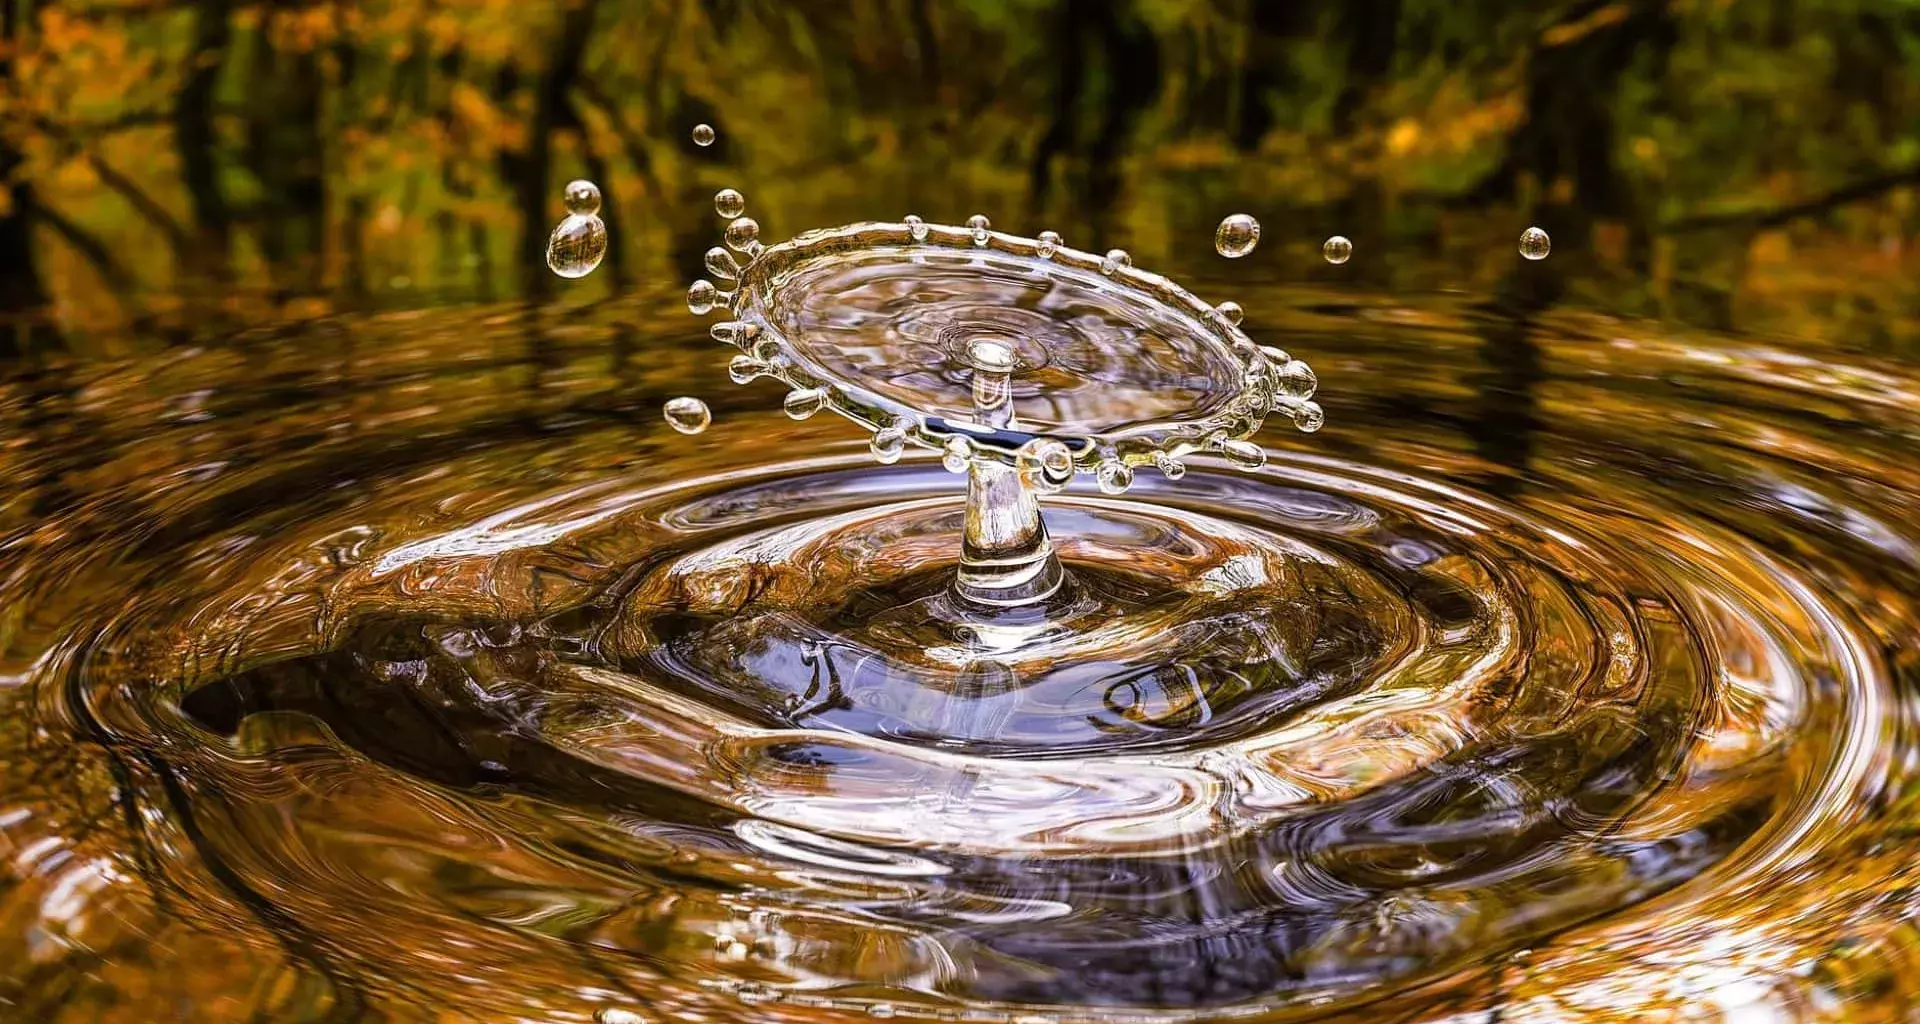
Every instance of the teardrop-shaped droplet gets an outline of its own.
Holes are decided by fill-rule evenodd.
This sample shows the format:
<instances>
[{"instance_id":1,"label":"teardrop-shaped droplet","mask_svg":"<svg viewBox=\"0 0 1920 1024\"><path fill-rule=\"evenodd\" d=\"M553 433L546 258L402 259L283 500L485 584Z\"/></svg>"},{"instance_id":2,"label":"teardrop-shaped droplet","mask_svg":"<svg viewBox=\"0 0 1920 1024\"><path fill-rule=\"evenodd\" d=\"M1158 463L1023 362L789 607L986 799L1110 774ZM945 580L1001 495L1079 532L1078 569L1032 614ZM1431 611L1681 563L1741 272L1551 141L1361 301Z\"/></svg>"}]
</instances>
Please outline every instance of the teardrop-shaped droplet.
<instances>
[{"instance_id":1,"label":"teardrop-shaped droplet","mask_svg":"<svg viewBox=\"0 0 1920 1024\"><path fill-rule=\"evenodd\" d=\"M1265 466L1268 457L1264 448L1252 442L1243 440L1228 440L1222 444L1221 449L1224 456L1229 463L1242 470L1256 470Z\"/></svg>"},{"instance_id":2,"label":"teardrop-shaped droplet","mask_svg":"<svg viewBox=\"0 0 1920 1024\"><path fill-rule=\"evenodd\" d=\"M1353 253L1353 244L1346 236L1336 235L1327 239L1323 244L1323 257L1329 264L1340 265L1349 261Z\"/></svg>"},{"instance_id":3,"label":"teardrop-shaped droplet","mask_svg":"<svg viewBox=\"0 0 1920 1024\"><path fill-rule=\"evenodd\" d=\"M1216 313L1222 317L1226 322L1234 326L1238 326L1244 321L1244 311L1238 303L1231 300L1220 302L1215 308Z\"/></svg>"},{"instance_id":4,"label":"teardrop-shaped droplet","mask_svg":"<svg viewBox=\"0 0 1920 1024\"><path fill-rule=\"evenodd\" d=\"M1096 481L1101 491L1110 494L1124 493L1132 485L1134 474L1132 468L1117 458L1102 462L1096 469Z\"/></svg>"},{"instance_id":5,"label":"teardrop-shaped droplet","mask_svg":"<svg viewBox=\"0 0 1920 1024\"><path fill-rule=\"evenodd\" d=\"M1299 360L1292 360L1280 365L1277 374L1278 389L1290 397L1301 399L1311 398L1317 388L1317 376L1307 363Z\"/></svg>"},{"instance_id":6,"label":"teardrop-shaped droplet","mask_svg":"<svg viewBox=\"0 0 1920 1024\"><path fill-rule=\"evenodd\" d=\"M924 241L928 235L928 228L923 219L916 215L909 214L904 220L912 240L916 242Z\"/></svg>"},{"instance_id":7,"label":"teardrop-shaped droplet","mask_svg":"<svg viewBox=\"0 0 1920 1024\"><path fill-rule=\"evenodd\" d=\"M743 216L730 222L724 230L724 240L727 247L737 252L752 254L757 251L759 244L758 240L759 228L756 220Z\"/></svg>"},{"instance_id":8,"label":"teardrop-shaped droplet","mask_svg":"<svg viewBox=\"0 0 1920 1024\"><path fill-rule=\"evenodd\" d=\"M707 251L704 258L705 267L717 278L728 281L737 280L740 272L739 264L732 254L722 247L716 245Z\"/></svg>"},{"instance_id":9,"label":"teardrop-shaped droplet","mask_svg":"<svg viewBox=\"0 0 1920 1024\"><path fill-rule=\"evenodd\" d=\"M1520 237L1519 252L1527 259L1536 261L1544 259L1551 253L1551 240L1547 232L1536 226L1528 228Z\"/></svg>"},{"instance_id":10,"label":"teardrop-shaped droplet","mask_svg":"<svg viewBox=\"0 0 1920 1024\"><path fill-rule=\"evenodd\" d=\"M559 223L550 237L547 253L547 262L552 271L563 278L576 279L591 273L601 262L605 255L608 243L608 235L604 224L598 216L591 214L570 214Z\"/></svg>"},{"instance_id":11,"label":"teardrop-shaped droplet","mask_svg":"<svg viewBox=\"0 0 1920 1024\"><path fill-rule=\"evenodd\" d=\"M709 125L703 123L695 126L692 130L692 139L696 145L703 147L712 145L717 137L715 129Z\"/></svg>"},{"instance_id":12,"label":"teardrop-shaped droplet","mask_svg":"<svg viewBox=\"0 0 1920 1024\"><path fill-rule=\"evenodd\" d=\"M971 459L973 446L970 440L963 436L953 436L945 442L942 458L943 465L949 472L962 473L967 471Z\"/></svg>"},{"instance_id":13,"label":"teardrop-shaped droplet","mask_svg":"<svg viewBox=\"0 0 1920 1024\"><path fill-rule=\"evenodd\" d=\"M827 394L824 389L814 388L803 388L790 391L783 401L784 412L792 419L803 420L819 412L827 403Z\"/></svg>"},{"instance_id":14,"label":"teardrop-shaped droplet","mask_svg":"<svg viewBox=\"0 0 1920 1024\"><path fill-rule=\"evenodd\" d=\"M1260 238L1260 226L1257 220L1248 214L1241 213L1231 215L1223 219L1217 228L1215 237L1216 251L1222 256L1230 258L1244 257L1254 250Z\"/></svg>"},{"instance_id":15,"label":"teardrop-shaped droplet","mask_svg":"<svg viewBox=\"0 0 1920 1024\"><path fill-rule=\"evenodd\" d=\"M1051 259L1058 250L1062 240L1060 235L1056 232L1048 230L1040 233L1037 239L1037 245L1036 249L1037 255L1044 259Z\"/></svg>"},{"instance_id":16,"label":"teardrop-shaped droplet","mask_svg":"<svg viewBox=\"0 0 1920 1024\"><path fill-rule=\"evenodd\" d=\"M1132 259L1129 253L1124 249L1116 248L1108 251L1100 264L1101 273L1110 276L1122 268L1132 266Z\"/></svg>"},{"instance_id":17,"label":"teardrop-shaped droplet","mask_svg":"<svg viewBox=\"0 0 1920 1024\"><path fill-rule=\"evenodd\" d=\"M711 421L711 415L708 406L698 398L682 396L671 399L663 406L663 415L667 423L675 430L684 434L697 434L707 429Z\"/></svg>"},{"instance_id":18,"label":"teardrop-shaped droplet","mask_svg":"<svg viewBox=\"0 0 1920 1024\"><path fill-rule=\"evenodd\" d=\"M718 291L711 282L702 279L694 282L689 288L687 294L687 305L690 312L696 315L702 315L712 311L717 301Z\"/></svg>"},{"instance_id":19,"label":"teardrop-shaped droplet","mask_svg":"<svg viewBox=\"0 0 1920 1024\"><path fill-rule=\"evenodd\" d=\"M877 462L884 464L893 464L901 458L906 444L906 433L895 427L888 427L875 432L870 441L870 452Z\"/></svg>"},{"instance_id":20,"label":"teardrop-shaped droplet","mask_svg":"<svg viewBox=\"0 0 1920 1024\"><path fill-rule=\"evenodd\" d=\"M1324 411L1316 402L1307 401L1296 407L1291 415L1297 429L1306 433L1316 432L1324 425L1325 417Z\"/></svg>"},{"instance_id":21,"label":"teardrop-shaped droplet","mask_svg":"<svg viewBox=\"0 0 1920 1024\"><path fill-rule=\"evenodd\" d=\"M737 384L746 384L766 374L768 367L766 363L749 355L744 354L735 356L729 361L728 371L730 379Z\"/></svg>"},{"instance_id":22,"label":"teardrop-shaped droplet","mask_svg":"<svg viewBox=\"0 0 1920 1024\"><path fill-rule=\"evenodd\" d=\"M721 217L731 219L736 218L744 214L746 207L746 202L743 194L733 188L725 188L715 193L714 204L716 211Z\"/></svg>"},{"instance_id":23,"label":"teardrop-shaped droplet","mask_svg":"<svg viewBox=\"0 0 1920 1024\"><path fill-rule=\"evenodd\" d=\"M563 192L563 203L568 213L588 215L597 214L603 204L600 189L592 182L581 178L568 183Z\"/></svg>"}]
</instances>

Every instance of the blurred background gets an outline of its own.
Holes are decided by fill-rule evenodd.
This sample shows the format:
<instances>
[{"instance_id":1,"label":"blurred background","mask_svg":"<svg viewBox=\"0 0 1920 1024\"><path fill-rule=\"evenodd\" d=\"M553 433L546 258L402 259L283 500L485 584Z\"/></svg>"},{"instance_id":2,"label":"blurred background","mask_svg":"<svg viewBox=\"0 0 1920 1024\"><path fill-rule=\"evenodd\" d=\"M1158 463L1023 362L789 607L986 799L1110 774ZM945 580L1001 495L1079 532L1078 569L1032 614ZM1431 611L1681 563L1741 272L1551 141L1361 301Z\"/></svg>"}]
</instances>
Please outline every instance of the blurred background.
<instances>
[{"instance_id":1,"label":"blurred background","mask_svg":"<svg viewBox=\"0 0 1920 1024\"><path fill-rule=\"evenodd\" d=\"M275 0L5 0L0 48L0 309L12 314L0 351L9 361L150 351L255 323L492 300L590 302L640 286L679 290L715 239L711 192L737 186L771 240L830 223L918 214L952 223L985 211L1006 231L1059 230L1083 249L1126 245L1143 265L1179 268L1211 261L1210 230L1223 214L1246 209L1265 223L1264 248L1234 272L1271 281L1329 279L1317 246L1334 232L1354 238L1358 256L1336 279L1394 290L1498 289L1521 229L1537 222L1553 233L1555 280L1545 297L1716 329L1788 334L1886 354L1909 354L1920 340L1913 240L1920 225L1920 6L1904 0L1644 0L1565 2L1154 0L488 0ZM602 184L613 242L606 265L583 283L554 279L541 258L565 181L583 175ZM714 124L720 141L702 150L688 136L695 123Z\"/></svg>"}]
</instances>

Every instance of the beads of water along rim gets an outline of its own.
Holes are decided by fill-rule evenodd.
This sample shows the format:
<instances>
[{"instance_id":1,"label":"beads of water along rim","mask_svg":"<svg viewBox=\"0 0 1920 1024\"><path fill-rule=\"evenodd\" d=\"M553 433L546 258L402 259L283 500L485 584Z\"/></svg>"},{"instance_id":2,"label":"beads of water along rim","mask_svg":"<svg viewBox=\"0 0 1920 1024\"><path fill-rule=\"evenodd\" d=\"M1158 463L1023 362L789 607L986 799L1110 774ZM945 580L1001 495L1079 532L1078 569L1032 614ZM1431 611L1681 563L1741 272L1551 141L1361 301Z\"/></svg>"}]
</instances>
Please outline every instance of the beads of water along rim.
<instances>
[{"instance_id":1,"label":"beads of water along rim","mask_svg":"<svg viewBox=\"0 0 1920 1024\"><path fill-rule=\"evenodd\" d=\"M715 130L711 125L702 123L695 126L692 130L692 141L697 145L702 147L711 146L718 136Z\"/></svg>"},{"instance_id":2,"label":"beads of water along rim","mask_svg":"<svg viewBox=\"0 0 1920 1024\"><path fill-rule=\"evenodd\" d=\"M1039 257L1045 259L1051 259L1057 251L1062 241L1061 236L1056 232L1048 230L1038 234L1036 252Z\"/></svg>"},{"instance_id":3,"label":"beads of water along rim","mask_svg":"<svg viewBox=\"0 0 1920 1024\"><path fill-rule=\"evenodd\" d=\"M1536 226L1527 228L1520 238L1519 247L1520 254L1527 259L1536 261L1544 259L1551 253L1551 240L1547 232Z\"/></svg>"},{"instance_id":4,"label":"beads of water along rim","mask_svg":"<svg viewBox=\"0 0 1920 1024\"><path fill-rule=\"evenodd\" d=\"M733 188L725 188L715 193L714 204L716 211L721 217L729 219L737 218L745 213L746 203L743 194Z\"/></svg>"},{"instance_id":5,"label":"beads of water along rim","mask_svg":"<svg viewBox=\"0 0 1920 1024\"><path fill-rule=\"evenodd\" d=\"M1153 462L1167 480L1177 481L1184 477L1186 470L1185 464L1165 453L1155 453Z\"/></svg>"},{"instance_id":6,"label":"beads of water along rim","mask_svg":"<svg viewBox=\"0 0 1920 1024\"><path fill-rule=\"evenodd\" d=\"M976 246L984 246L988 243L991 224L988 218L981 214L975 214L968 218L966 225L970 232L973 242Z\"/></svg>"},{"instance_id":7,"label":"beads of water along rim","mask_svg":"<svg viewBox=\"0 0 1920 1024\"><path fill-rule=\"evenodd\" d=\"M884 465L893 464L901 458L907 442L906 431L896 426L884 428L875 432L870 441L870 452L875 460Z\"/></svg>"},{"instance_id":8,"label":"beads of water along rim","mask_svg":"<svg viewBox=\"0 0 1920 1024\"><path fill-rule=\"evenodd\" d=\"M804 420L816 414L826 405L828 395L824 389L814 388L800 388L790 392L783 401L783 407L786 415L795 420Z\"/></svg>"},{"instance_id":9,"label":"beads of water along rim","mask_svg":"<svg viewBox=\"0 0 1920 1024\"><path fill-rule=\"evenodd\" d=\"M703 279L694 282L689 288L687 294L687 306L690 312L696 315L706 314L714 308L718 297L717 288L710 282Z\"/></svg>"},{"instance_id":10,"label":"beads of water along rim","mask_svg":"<svg viewBox=\"0 0 1920 1024\"><path fill-rule=\"evenodd\" d=\"M921 242L925 240L928 234L928 228L923 219L916 215L909 214L904 220L911 238L914 242Z\"/></svg>"},{"instance_id":11,"label":"beads of water along rim","mask_svg":"<svg viewBox=\"0 0 1920 1024\"><path fill-rule=\"evenodd\" d=\"M1307 363L1297 360L1291 360L1280 364L1277 373L1279 390L1290 397L1301 399L1311 398L1317 389L1317 376Z\"/></svg>"},{"instance_id":12,"label":"beads of water along rim","mask_svg":"<svg viewBox=\"0 0 1920 1024\"><path fill-rule=\"evenodd\" d=\"M1329 238L1323 243L1322 252L1324 258L1329 264L1340 265L1349 261L1353 253L1353 242L1344 236L1336 235Z\"/></svg>"},{"instance_id":13,"label":"beads of water along rim","mask_svg":"<svg viewBox=\"0 0 1920 1024\"><path fill-rule=\"evenodd\" d=\"M715 277L729 281L737 280L740 270L739 264L732 255L724 247L714 246L707 251L704 258L705 266Z\"/></svg>"},{"instance_id":14,"label":"beads of water along rim","mask_svg":"<svg viewBox=\"0 0 1920 1024\"><path fill-rule=\"evenodd\" d=\"M1102 274L1111 276L1120 268L1132 266L1132 259L1129 253L1124 249L1116 248L1108 251L1100 264L1100 270Z\"/></svg>"},{"instance_id":15,"label":"beads of water along rim","mask_svg":"<svg viewBox=\"0 0 1920 1024\"><path fill-rule=\"evenodd\" d=\"M761 246L758 240L759 226L753 218L742 216L730 222L726 227L723 234L724 241L727 247L735 251L755 255Z\"/></svg>"},{"instance_id":16,"label":"beads of water along rim","mask_svg":"<svg viewBox=\"0 0 1920 1024\"><path fill-rule=\"evenodd\" d=\"M675 430L684 434L699 434L711 424L711 414L707 405L698 398L683 396L671 399L663 406L663 415L667 423Z\"/></svg>"},{"instance_id":17,"label":"beads of water along rim","mask_svg":"<svg viewBox=\"0 0 1920 1024\"><path fill-rule=\"evenodd\" d=\"M1215 245L1218 255L1229 258L1239 258L1250 254L1256 247L1260 238L1260 224L1251 216L1243 213L1230 215L1222 220L1216 230Z\"/></svg>"},{"instance_id":18,"label":"beads of water along rim","mask_svg":"<svg viewBox=\"0 0 1920 1024\"><path fill-rule=\"evenodd\" d=\"M1101 463L1096 470L1096 481L1101 491L1110 494L1119 494L1125 492L1132 485L1134 474L1132 468L1118 459L1110 459Z\"/></svg>"},{"instance_id":19,"label":"beads of water along rim","mask_svg":"<svg viewBox=\"0 0 1920 1024\"><path fill-rule=\"evenodd\" d=\"M946 441L943 449L942 464L951 473L963 473L967 471L971 460L973 446L969 439L963 436L953 436Z\"/></svg>"},{"instance_id":20,"label":"beads of water along rim","mask_svg":"<svg viewBox=\"0 0 1920 1024\"><path fill-rule=\"evenodd\" d=\"M1302 403L1294 409L1291 415L1296 428L1302 432L1311 433L1318 431L1324 424L1325 416L1323 409L1316 402L1308 401Z\"/></svg>"},{"instance_id":21,"label":"beads of water along rim","mask_svg":"<svg viewBox=\"0 0 1920 1024\"><path fill-rule=\"evenodd\" d=\"M1244 312L1241 306L1236 302L1229 300L1219 303L1215 308L1216 313L1230 325L1238 326L1243 322Z\"/></svg>"},{"instance_id":22,"label":"beads of water along rim","mask_svg":"<svg viewBox=\"0 0 1920 1024\"><path fill-rule=\"evenodd\" d=\"M1238 468L1245 470L1256 470L1264 467L1267 461L1267 453L1260 445L1244 440L1229 440L1222 443L1221 448L1222 453L1228 462Z\"/></svg>"},{"instance_id":23,"label":"beads of water along rim","mask_svg":"<svg viewBox=\"0 0 1920 1024\"><path fill-rule=\"evenodd\" d=\"M590 215L597 214L602 204L601 190L592 181L577 179L567 184L563 192L563 204L568 213L573 214Z\"/></svg>"},{"instance_id":24,"label":"beads of water along rim","mask_svg":"<svg viewBox=\"0 0 1920 1024\"><path fill-rule=\"evenodd\" d=\"M547 252L547 265L556 275L570 279L581 278L592 272L603 260L608 246L608 234L603 221L597 215L576 213L567 215L556 227L550 237Z\"/></svg>"},{"instance_id":25,"label":"beads of water along rim","mask_svg":"<svg viewBox=\"0 0 1920 1024\"><path fill-rule=\"evenodd\" d=\"M1016 465L1023 481L1029 486L1047 493L1055 493L1065 488L1071 481L1074 471L1071 452L1063 442L1055 439L1034 439L1021 447L1016 456Z\"/></svg>"}]
</instances>

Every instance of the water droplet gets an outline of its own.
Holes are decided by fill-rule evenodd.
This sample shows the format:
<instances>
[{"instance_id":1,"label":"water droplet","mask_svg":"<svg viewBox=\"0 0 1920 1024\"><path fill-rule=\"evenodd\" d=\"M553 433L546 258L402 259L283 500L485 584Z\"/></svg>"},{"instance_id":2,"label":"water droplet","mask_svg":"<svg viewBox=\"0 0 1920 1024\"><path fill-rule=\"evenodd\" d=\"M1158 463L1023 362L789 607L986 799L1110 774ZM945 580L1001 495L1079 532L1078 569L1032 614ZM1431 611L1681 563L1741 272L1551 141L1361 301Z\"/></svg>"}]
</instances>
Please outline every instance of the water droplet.
<instances>
[{"instance_id":1,"label":"water droplet","mask_svg":"<svg viewBox=\"0 0 1920 1024\"><path fill-rule=\"evenodd\" d=\"M867 1012L869 1016L882 1019L891 1018L897 1015L895 1007L887 1003L876 1003L868 1005Z\"/></svg>"},{"instance_id":2,"label":"water droplet","mask_svg":"<svg viewBox=\"0 0 1920 1024\"><path fill-rule=\"evenodd\" d=\"M712 145L718 136L715 130L711 125L702 123L695 126L692 130L692 139L696 145L703 147Z\"/></svg>"},{"instance_id":3,"label":"water droplet","mask_svg":"<svg viewBox=\"0 0 1920 1024\"><path fill-rule=\"evenodd\" d=\"M1323 244L1322 250L1323 256L1328 263L1336 265L1344 264L1350 260L1353 252L1353 244L1346 236L1336 235L1327 239Z\"/></svg>"},{"instance_id":4,"label":"water droplet","mask_svg":"<svg viewBox=\"0 0 1920 1024\"><path fill-rule=\"evenodd\" d=\"M1551 253L1551 240L1547 232L1536 226L1528 228L1520 237L1519 250L1523 257L1535 261L1544 259Z\"/></svg>"},{"instance_id":5,"label":"water droplet","mask_svg":"<svg viewBox=\"0 0 1920 1024\"><path fill-rule=\"evenodd\" d=\"M1244 312L1241 306L1236 302L1229 300L1220 303L1215 307L1216 313L1231 325L1238 326L1244 321Z\"/></svg>"},{"instance_id":6,"label":"water droplet","mask_svg":"<svg viewBox=\"0 0 1920 1024\"><path fill-rule=\"evenodd\" d=\"M1063 442L1052 439L1036 439L1023 446L1017 457L1017 465L1023 479L1029 485L1049 494L1064 489L1070 482L1075 472L1071 452Z\"/></svg>"},{"instance_id":7,"label":"water droplet","mask_svg":"<svg viewBox=\"0 0 1920 1024\"><path fill-rule=\"evenodd\" d=\"M984 246L988 244L991 224L988 218L980 213L968 217L967 226L970 231L973 242L976 246Z\"/></svg>"},{"instance_id":8,"label":"water droplet","mask_svg":"<svg viewBox=\"0 0 1920 1024\"><path fill-rule=\"evenodd\" d=\"M717 300L717 290L711 282L702 279L694 282L689 288L687 294L687 305L690 312L696 315L706 314L714 308Z\"/></svg>"},{"instance_id":9,"label":"water droplet","mask_svg":"<svg viewBox=\"0 0 1920 1024\"><path fill-rule=\"evenodd\" d=\"M1222 452L1227 461L1238 468L1251 471L1264 467L1268 457L1266 451L1260 445L1244 440L1230 440L1224 442L1221 447Z\"/></svg>"},{"instance_id":10,"label":"water droplet","mask_svg":"<svg viewBox=\"0 0 1920 1024\"><path fill-rule=\"evenodd\" d=\"M598 1024L651 1024L649 1018L628 1010L615 1008L603 1008L595 1012L594 1021Z\"/></svg>"},{"instance_id":11,"label":"water droplet","mask_svg":"<svg viewBox=\"0 0 1920 1024\"><path fill-rule=\"evenodd\" d=\"M945 444L942 459L943 466L950 472L963 473L967 471L971 458L973 446L969 439L963 436L955 436L948 439Z\"/></svg>"},{"instance_id":12,"label":"water droplet","mask_svg":"<svg viewBox=\"0 0 1920 1024\"><path fill-rule=\"evenodd\" d=\"M756 253L761 245L758 241L759 227L756 221L749 217L742 216L730 222L724 230L724 240L728 248L751 255Z\"/></svg>"},{"instance_id":13,"label":"water droplet","mask_svg":"<svg viewBox=\"0 0 1920 1024\"><path fill-rule=\"evenodd\" d=\"M1051 259L1057 251L1062 241L1061 236L1056 232L1049 230L1040 232L1037 241L1037 255L1044 259Z\"/></svg>"},{"instance_id":14,"label":"water droplet","mask_svg":"<svg viewBox=\"0 0 1920 1024\"><path fill-rule=\"evenodd\" d=\"M1154 457L1155 465L1169 481L1179 481L1186 473L1186 467L1182 462L1164 453L1156 453Z\"/></svg>"},{"instance_id":15,"label":"water droplet","mask_svg":"<svg viewBox=\"0 0 1920 1024\"><path fill-rule=\"evenodd\" d=\"M923 219L916 215L909 214L904 220L913 241L920 242L925 240L928 234L928 229Z\"/></svg>"},{"instance_id":16,"label":"water droplet","mask_svg":"<svg viewBox=\"0 0 1920 1024\"><path fill-rule=\"evenodd\" d=\"M742 354L734 357L729 362L728 371L730 379L737 384L747 384L765 374L768 368L766 363L749 355Z\"/></svg>"},{"instance_id":17,"label":"water droplet","mask_svg":"<svg viewBox=\"0 0 1920 1024\"><path fill-rule=\"evenodd\" d=\"M735 321L727 321L712 325L709 330L710 337L719 342L738 346L744 349L748 347L759 334L759 329L756 325Z\"/></svg>"},{"instance_id":18,"label":"water droplet","mask_svg":"<svg viewBox=\"0 0 1920 1024\"><path fill-rule=\"evenodd\" d=\"M888 427L877 431L870 440L870 452L877 462L890 465L898 461L902 456L906 443L906 433L895 427Z\"/></svg>"},{"instance_id":19,"label":"water droplet","mask_svg":"<svg viewBox=\"0 0 1920 1024\"><path fill-rule=\"evenodd\" d=\"M1101 491L1110 494L1119 494L1124 492L1132 485L1134 473L1130 466L1116 458L1102 462L1096 470L1096 480Z\"/></svg>"},{"instance_id":20,"label":"water droplet","mask_svg":"<svg viewBox=\"0 0 1920 1024\"><path fill-rule=\"evenodd\" d=\"M682 396L674 398L665 403L663 410L664 419L672 428L684 434L697 434L703 432L711 424L711 414L707 405L698 398Z\"/></svg>"},{"instance_id":21,"label":"water droplet","mask_svg":"<svg viewBox=\"0 0 1920 1024\"><path fill-rule=\"evenodd\" d=\"M1110 276L1122 267L1131 267L1132 259L1129 253L1124 249L1116 248L1108 251L1100 264L1101 273Z\"/></svg>"},{"instance_id":22,"label":"water droplet","mask_svg":"<svg viewBox=\"0 0 1920 1024\"><path fill-rule=\"evenodd\" d=\"M581 179L571 182L564 188L563 201L566 210L571 214L593 215L598 213L602 203L601 191L592 181Z\"/></svg>"},{"instance_id":23,"label":"water droplet","mask_svg":"<svg viewBox=\"0 0 1920 1024\"><path fill-rule=\"evenodd\" d=\"M1017 364L1015 353L1009 345L1002 341L990 338L977 338L970 341L967 350L968 359L974 368L991 372L1006 373L1014 369Z\"/></svg>"},{"instance_id":24,"label":"water droplet","mask_svg":"<svg viewBox=\"0 0 1920 1024\"><path fill-rule=\"evenodd\" d=\"M1317 376L1307 363L1297 360L1291 360L1280 365L1278 371L1278 386L1281 392L1293 398L1304 399L1312 397L1317 387Z\"/></svg>"},{"instance_id":25,"label":"water droplet","mask_svg":"<svg viewBox=\"0 0 1920 1024\"><path fill-rule=\"evenodd\" d=\"M746 203L743 194L733 188L724 188L715 194L714 205L717 213L722 217L730 219L736 218L745 213Z\"/></svg>"},{"instance_id":26,"label":"water droplet","mask_svg":"<svg viewBox=\"0 0 1920 1024\"><path fill-rule=\"evenodd\" d=\"M603 260L608 244L608 235L603 221L593 214L571 214L560 222L550 237L547 253L547 262L552 271L563 278L576 279L591 273Z\"/></svg>"},{"instance_id":27,"label":"water droplet","mask_svg":"<svg viewBox=\"0 0 1920 1024\"><path fill-rule=\"evenodd\" d=\"M1223 219L1216 230L1215 239L1216 251L1222 256L1229 258L1239 258L1250 254L1258 244L1261 230L1257 220L1248 214L1233 214Z\"/></svg>"},{"instance_id":28,"label":"water droplet","mask_svg":"<svg viewBox=\"0 0 1920 1024\"><path fill-rule=\"evenodd\" d=\"M1259 351L1270 361L1276 365L1283 365L1291 361L1291 356L1286 351L1273 346L1259 346Z\"/></svg>"},{"instance_id":29,"label":"water droplet","mask_svg":"<svg viewBox=\"0 0 1920 1024\"><path fill-rule=\"evenodd\" d=\"M715 277L729 281L737 280L740 270L739 265L730 252L718 245L709 249L704 258L705 266Z\"/></svg>"},{"instance_id":30,"label":"water droplet","mask_svg":"<svg viewBox=\"0 0 1920 1024\"><path fill-rule=\"evenodd\" d=\"M1308 433L1316 432L1324 425L1325 417L1323 409L1316 402L1308 401L1301 404L1293 410L1292 417L1296 428L1303 432Z\"/></svg>"},{"instance_id":31,"label":"water droplet","mask_svg":"<svg viewBox=\"0 0 1920 1024\"><path fill-rule=\"evenodd\" d=\"M828 394L824 389L814 388L801 388L790 392L783 401L783 409L789 417L796 420L803 420L812 416L826 406Z\"/></svg>"}]
</instances>

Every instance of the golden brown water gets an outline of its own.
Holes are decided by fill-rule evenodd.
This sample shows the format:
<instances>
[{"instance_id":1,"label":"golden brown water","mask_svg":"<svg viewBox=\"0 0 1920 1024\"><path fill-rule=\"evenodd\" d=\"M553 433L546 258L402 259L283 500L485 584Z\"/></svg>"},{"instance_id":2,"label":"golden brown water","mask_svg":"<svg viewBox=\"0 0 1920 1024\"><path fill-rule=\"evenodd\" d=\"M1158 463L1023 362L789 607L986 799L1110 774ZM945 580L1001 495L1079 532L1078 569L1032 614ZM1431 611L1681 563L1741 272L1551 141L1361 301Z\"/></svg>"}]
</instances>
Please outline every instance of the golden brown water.
<instances>
[{"instance_id":1,"label":"golden brown water","mask_svg":"<svg viewBox=\"0 0 1920 1024\"><path fill-rule=\"evenodd\" d=\"M953 664L918 613L956 544L960 486L927 456L876 467L844 421L787 421L771 388L735 388L669 287L569 310L487 306L309 320L153 356L50 366L4 391L6 506L0 641L0 1017L23 1020L856 1020L1896 1020L1913 1005L1916 578L1915 370L1866 357L1582 312L1272 286L1236 290L1255 340L1311 356L1327 386L1328 428L1311 438L1268 429L1269 467L1252 475L1199 459L1177 487L1146 471L1123 497L1080 484L1048 505L1060 554L1085 585L1072 644L1016 665ZM658 408L678 393L706 397L716 423L696 438L669 431Z\"/></svg>"}]
</instances>

